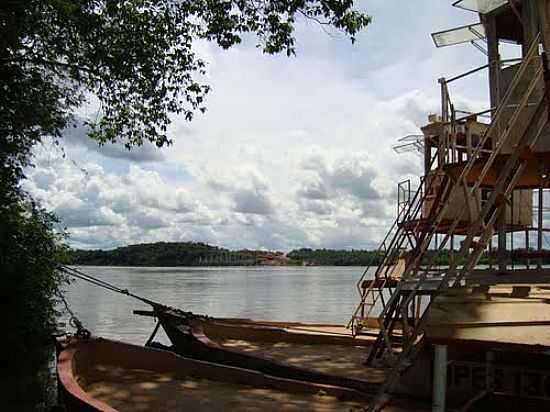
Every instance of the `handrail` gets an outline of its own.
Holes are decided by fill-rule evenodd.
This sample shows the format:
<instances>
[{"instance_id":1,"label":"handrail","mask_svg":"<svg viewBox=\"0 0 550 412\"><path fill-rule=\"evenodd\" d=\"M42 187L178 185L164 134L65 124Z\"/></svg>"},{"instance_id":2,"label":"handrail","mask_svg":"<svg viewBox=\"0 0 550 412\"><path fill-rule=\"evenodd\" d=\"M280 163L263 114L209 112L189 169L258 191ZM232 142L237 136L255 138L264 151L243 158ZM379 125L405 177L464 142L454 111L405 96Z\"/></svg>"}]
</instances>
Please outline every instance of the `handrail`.
<instances>
[{"instance_id":1,"label":"handrail","mask_svg":"<svg viewBox=\"0 0 550 412\"><path fill-rule=\"evenodd\" d=\"M496 110L496 108L491 108L485 110L473 113L470 113L465 116L455 119L455 122L459 122L475 116L480 116L485 114L490 113Z\"/></svg>"},{"instance_id":2,"label":"handrail","mask_svg":"<svg viewBox=\"0 0 550 412\"><path fill-rule=\"evenodd\" d=\"M456 182L461 182L468 174L473 166L475 160L480 154L487 140L496 127L505 107L512 95L512 91L517 86L526 70L528 63L523 62L516 74L504 96L502 101L496 111L495 116L489 127L476 147L470 160L462 170L460 175ZM540 68L533 78L520 103L520 105L508 120L508 127L498 142L497 147L491 153L478 177L477 183L470 191L472 194L478 188L481 182L488 172L493 162L500 150L508 140L511 130L509 126L514 124L517 119L522 104L526 103L536 84L537 79L542 76L542 69ZM537 35L526 56L532 55L536 49L535 46L538 46L539 35ZM457 220L461 218L460 215Z\"/></svg>"},{"instance_id":3,"label":"handrail","mask_svg":"<svg viewBox=\"0 0 550 412\"><path fill-rule=\"evenodd\" d=\"M463 167L459 177L452 186L449 193L453 191L455 186L461 183L469 173L474 164L474 160L479 156L486 142L490 135L490 131L497 127L496 124L503 112L503 107L508 101L512 95L512 90L516 87L526 70L528 64L526 59L516 73L501 103L496 111L494 120L474 150L469 162ZM470 191L471 194L479 187L479 183L487 173L497 154L507 140L510 135L511 128L507 128L500 140L498 145L488 158L483 169L479 175L478 182ZM379 324L382 325L385 317L387 316L389 308L397 298L397 294L394 293L379 317ZM419 255L414 259L419 262L421 256L426 249L429 243L426 241L432 237L427 235L419 249ZM526 92L522 102L526 101L528 96L532 91L536 82L537 77L541 76L543 70L539 70L538 75L533 78L532 83ZM540 35L537 35L528 51L527 56L533 55L538 45L538 40ZM509 120L510 125L514 124L518 117L519 107ZM411 266L406 268L403 277L407 277L414 268L414 263ZM456 226L461 218L464 210L455 219L451 228ZM437 215L443 215L449 205L445 203ZM425 275L433 265L433 261L431 259L427 268L422 270ZM439 246L439 250L443 249L446 242L443 240ZM413 294L412 292L407 301ZM384 340L388 339L385 335Z\"/></svg>"},{"instance_id":4,"label":"handrail","mask_svg":"<svg viewBox=\"0 0 550 412\"><path fill-rule=\"evenodd\" d=\"M450 98L450 94L448 84L490 67L492 64L497 63L502 68L504 64L511 63L528 61L538 57L535 53L531 53L532 49L530 48L528 52L524 57L516 58L503 59L493 63L489 63L472 69L448 79L443 78L439 79L442 88L441 92L442 105L444 101L447 107L442 108L442 116L445 117L444 123L453 126L454 122L448 117L452 117L456 112L464 112L460 110L454 110L454 107ZM490 108L485 110L455 119L456 122L464 120L471 116L485 114L493 111L497 108ZM448 111L450 107L451 111L450 116Z\"/></svg>"},{"instance_id":5,"label":"handrail","mask_svg":"<svg viewBox=\"0 0 550 412\"><path fill-rule=\"evenodd\" d=\"M450 83L460 79L468 76L484 69L488 68L491 65L488 63L486 64L469 70L465 72L445 80L448 83ZM503 63L507 63L520 62L527 58L528 57L522 57L518 58L512 58L499 60L498 63L502 65ZM536 57L537 56L530 56L529 59Z\"/></svg>"},{"instance_id":6,"label":"handrail","mask_svg":"<svg viewBox=\"0 0 550 412\"><path fill-rule=\"evenodd\" d=\"M399 223L402 215L406 218L412 215L414 218L422 209L423 200L427 191L423 189L426 184L427 179L422 179L415 193L412 200L399 212L390 229L386 234L384 239L377 250L377 254L382 253L382 249L386 249L382 260L378 265L374 277L375 280L380 278L380 274L383 268L387 265L388 255L394 247L400 231ZM374 282L370 284L363 292L361 286L368 271L369 267L367 267L358 281L356 286L360 296L360 302L353 313L346 327L348 328L353 325L361 308L365 306L365 300L369 293L372 293ZM372 305L367 314L369 316L380 296L378 294L374 299ZM432 168L438 155L436 152L430 162L429 171ZM382 290L389 279L386 272L384 275ZM386 243L391 236L391 243L386 248Z\"/></svg>"},{"instance_id":7,"label":"handrail","mask_svg":"<svg viewBox=\"0 0 550 412\"><path fill-rule=\"evenodd\" d=\"M485 64L485 65L472 69L468 71L446 80L446 83L450 83L465 77L489 67L489 64Z\"/></svg>"},{"instance_id":8,"label":"handrail","mask_svg":"<svg viewBox=\"0 0 550 412\"><path fill-rule=\"evenodd\" d=\"M529 118L538 120L527 125L522 131L522 137L534 131L518 150L514 151L505 164L497 180L494 190L475 223L469 230L461 246L458 254L440 279L435 294L449 287L449 280L453 280L453 287L464 277L465 273L474 267L489 237L493 235L493 230L498 211L494 206L499 196L507 197L513 189L525 165L525 158L520 161L523 151L531 149L535 144L548 120L543 114L545 109L545 99L541 98L536 111ZM437 226L447 210L449 197L453 190L466 182L466 178L489 136L494 130L501 131L498 122L506 120L505 125L495 148L487 160L473 187L468 187L466 195L471 195L480 185L488 170L518 124L519 114L527 105L529 98L542 78L542 65L538 67L522 97L519 105L512 114L503 119L504 107L525 73L530 62L525 59L518 69L501 103L497 109L491 124L476 148L475 153L462 170L460 177L456 179L444 197L444 202L439 208L429 230L419 244L417 256L411 261L411 265L405 269L404 276L416 269L416 274L420 269L419 264L427 249ZM417 339L424 329L432 300L423 310L422 315L416 320L412 331L409 330L407 312L435 260L432 256L427 268L422 270L421 276L417 280L405 299L400 300L400 284L396 288L379 317L380 332L371 350L368 361L378 354L381 343L393 355L392 345L390 334L397 316L401 314L404 343L395 364L368 410L373 411L386 391L392 389L403 371L404 362L412 355L417 354L420 347ZM463 209L454 220L437 250L442 250L462 217ZM527 55L534 55L538 46L540 32L530 46ZM483 229L474 251L470 253L478 228ZM465 257L469 258L467 264L458 263Z\"/></svg>"}]
</instances>

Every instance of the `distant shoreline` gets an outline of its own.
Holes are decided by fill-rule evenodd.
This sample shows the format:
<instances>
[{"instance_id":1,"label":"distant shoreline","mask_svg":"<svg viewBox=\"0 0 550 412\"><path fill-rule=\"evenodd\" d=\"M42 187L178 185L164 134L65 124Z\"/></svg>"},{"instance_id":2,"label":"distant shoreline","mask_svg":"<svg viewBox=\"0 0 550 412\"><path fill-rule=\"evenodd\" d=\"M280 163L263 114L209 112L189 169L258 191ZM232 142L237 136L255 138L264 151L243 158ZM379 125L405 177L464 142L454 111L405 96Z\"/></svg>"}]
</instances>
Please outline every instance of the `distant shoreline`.
<instances>
[{"instance_id":1,"label":"distant shoreline","mask_svg":"<svg viewBox=\"0 0 550 412\"><path fill-rule=\"evenodd\" d=\"M215 267L282 266L370 266L378 263L378 255L377 251L359 250L315 249L306 248L296 249L286 253L279 251L253 250L246 249L232 250L197 242L159 242L155 243L131 245L117 248L112 250L69 250L70 263L77 265L102 266L161 267Z\"/></svg>"},{"instance_id":2,"label":"distant shoreline","mask_svg":"<svg viewBox=\"0 0 550 412\"><path fill-rule=\"evenodd\" d=\"M282 266L376 266L380 264L382 256L378 251L368 250L317 249L305 248L296 249L286 253L280 251L252 250L247 249L233 250L197 242L159 242L144 244L131 245L109 250L72 250L68 252L71 264L78 265L122 267L259 267ZM435 255L430 253L425 256L426 262L434 261L436 265L446 265L449 261L449 250L442 250ZM522 253L522 249L516 249L505 257L508 263L512 262L521 264L525 263ZM485 252L481 257L479 264L488 264L502 258ZM543 264L549 264L550 260L545 259Z\"/></svg>"}]
</instances>

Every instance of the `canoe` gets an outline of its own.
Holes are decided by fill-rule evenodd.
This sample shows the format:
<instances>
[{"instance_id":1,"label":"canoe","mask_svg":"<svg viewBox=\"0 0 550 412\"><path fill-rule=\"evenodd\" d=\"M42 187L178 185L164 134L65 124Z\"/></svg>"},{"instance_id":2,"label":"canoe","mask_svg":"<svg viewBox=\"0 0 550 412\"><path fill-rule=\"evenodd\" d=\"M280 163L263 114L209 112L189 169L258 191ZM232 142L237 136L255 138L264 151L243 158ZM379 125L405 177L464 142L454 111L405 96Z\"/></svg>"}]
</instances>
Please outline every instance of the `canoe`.
<instances>
[{"instance_id":1,"label":"canoe","mask_svg":"<svg viewBox=\"0 0 550 412\"><path fill-rule=\"evenodd\" d=\"M384 379L384 370L377 368L367 368L364 364L372 337L352 337L349 330L337 325L307 324L292 322L278 322L256 321L245 319L212 318L169 309L156 309L152 312L136 311L137 314L157 317L172 344L171 349L181 356L254 370L277 377L351 388L369 394L374 394Z\"/></svg>"},{"instance_id":2,"label":"canoe","mask_svg":"<svg viewBox=\"0 0 550 412\"><path fill-rule=\"evenodd\" d=\"M66 409L70 411L197 411L209 411L222 409L227 412L244 410L255 411L360 411L370 399L368 395L353 389L270 376L260 372L181 357L172 352L98 338L83 340L74 338L66 344L58 357L57 369Z\"/></svg>"}]
</instances>

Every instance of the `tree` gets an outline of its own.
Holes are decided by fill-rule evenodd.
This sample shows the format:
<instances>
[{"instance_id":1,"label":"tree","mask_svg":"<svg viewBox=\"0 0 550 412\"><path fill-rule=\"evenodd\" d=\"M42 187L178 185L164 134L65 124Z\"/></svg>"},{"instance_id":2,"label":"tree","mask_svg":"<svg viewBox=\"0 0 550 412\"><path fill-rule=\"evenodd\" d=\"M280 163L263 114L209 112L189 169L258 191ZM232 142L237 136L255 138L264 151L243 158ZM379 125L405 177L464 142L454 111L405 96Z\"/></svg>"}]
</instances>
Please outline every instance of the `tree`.
<instances>
[{"instance_id":1,"label":"tree","mask_svg":"<svg viewBox=\"0 0 550 412\"><path fill-rule=\"evenodd\" d=\"M353 9L353 0L21 0L3 0L0 4L0 220L0 264L5 302L14 300L23 305L16 322L29 328L12 325L8 347L14 348L23 342L30 348L50 331L54 318L54 290L61 280L56 273L55 265L59 258L59 236L54 230L54 217L42 210L19 187L25 168L31 166L32 146L48 136L59 142L63 130L74 122L75 112L86 103L98 108L97 117L85 120L91 137L99 143L118 142L129 148L149 140L160 147L171 143L167 133L171 115L180 115L191 121L196 111L202 111L209 86L202 81L206 63L194 53L193 44L199 40L213 41L223 48L234 46L249 34L256 36L258 47L265 53L295 54L294 32L296 19L302 17L343 31L354 41L356 34L370 23L370 17Z\"/></svg>"},{"instance_id":2,"label":"tree","mask_svg":"<svg viewBox=\"0 0 550 412\"><path fill-rule=\"evenodd\" d=\"M170 142L166 132L172 114L180 114L190 121L197 110L205 111L204 99L210 87L200 81L206 65L193 51L193 42L202 39L213 41L223 48L228 48L240 42L247 33L256 34L259 47L266 53L295 54L294 28L297 17L313 20L323 25L330 25L350 36L353 42L358 31L370 23L370 17L353 9L353 0L125 0L6 0L1 4L0 49L1 74L4 86L2 108L10 108L10 112L1 114L1 128L7 127L10 136L25 147L46 135L60 136L61 130L68 124L75 109L88 100L100 107L97 118L86 120L91 136L99 142L120 141L129 148L149 140L160 147Z\"/></svg>"}]
</instances>

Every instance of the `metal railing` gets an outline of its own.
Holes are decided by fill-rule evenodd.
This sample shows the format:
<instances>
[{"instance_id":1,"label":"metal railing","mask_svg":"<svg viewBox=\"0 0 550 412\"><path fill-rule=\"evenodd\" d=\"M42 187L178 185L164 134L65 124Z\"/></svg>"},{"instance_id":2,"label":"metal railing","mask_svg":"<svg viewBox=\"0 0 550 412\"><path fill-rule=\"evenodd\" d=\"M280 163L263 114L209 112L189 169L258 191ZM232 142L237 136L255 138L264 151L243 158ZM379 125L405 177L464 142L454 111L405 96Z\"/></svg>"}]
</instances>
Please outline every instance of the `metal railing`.
<instances>
[{"instance_id":1,"label":"metal railing","mask_svg":"<svg viewBox=\"0 0 550 412\"><path fill-rule=\"evenodd\" d=\"M425 183L427 179L421 179L420 184L413 197L407 196L407 201L403 203L392 225L380 245L377 251L377 256L383 256L382 260L378 265L374 277L374 281L379 279L383 282L376 287L374 282L370 282L369 287L363 288L363 283L368 273L369 267L366 268L356 285L360 297L360 301L346 327L352 329L353 336L360 328L359 321L369 317L380 299L385 306L383 299L383 292L389 280L388 274L393 266L393 263L398 261L401 256L398 255L403 251L402 245L408 240L410 248L415 248L414 240L408 235L408 231L414 231L418 228L407 228L405 223L417 221L419 223L426 194L428 191L425 187ZM432 157L430 164L430 169L434 165L437 154ZM372 297L372 302L367 302L368 297ZM365 314L365 306L369 307ZM375 287L379 293L375 293ZM390 294L393 289L389 288Z\"/></svg>"},{"instance_id":2,"label":"metal railing","mask_svg":"<svg viewBox=\"0 0 550 412\"><path fill-rule=\"evenodd\" d=\"M523 89L522 97L511 116L503 116L516 87L522 87L522 80L527 73L528 62L535 54L538 48L539 36L536 36L528 51L527 56L521 64L495 113L493 121L475 149L474 155L462 169L460 176L452 183L441 197L441 201L434 210L429 229L423 233L414 257L409 261L402 278L416 279L412 288L407 289L407 294L404 298L399 284L379 317L380 332L369 354L369 362L380 353L388 352L392 357L398 355L396 364L378 393L377 400L396 383L408 358L415 353L417 340L423 329L431 302L424 309L422 314L411 327L408 323L408 312L419 290L430 274L438 253L443 250L457 227L465 211L461 210L454 218L439 246L427 265L419 265L431 242L433 235L447 212L451 193L465 187L465 196L474 196L495 161L496 157L515 133L520 133L523 138L520 147L513 151L501 169L493 191L483 207L478 217L470 225L457 255L438 279L437 287L433 293L438 293L450 287L459 285L465 274L475 266L492 235L495 222L500 210L497 206L497 198L509 196L525 167L526 158L520 156L533 148L547 123L545 99L540 98L535 112L527 112L531 120L525 123L518 120L525 110L530 98L542 80L542 64L530 78L528 86ZM494 149L488 157L473 186L468 186L466 178L489 137L497 137ZM398 354L394 353L391 336L392 327L399 318L402 322L402 329L405 342ZM369 411L378 405L376 400L368 407ZM503 128L500 123L500 119L506 124Z\"/></svg>"},{"instance_id":3,"label":"metal railing","mask_svg":"<svg viewBox=\"0 0 550 412\"><path fill-rule=\"evenodd\" d=\"M516 58L497 60L492 63L483 65L472 69L447 79L443 78L437 79L440 85L441 103L441 120L443 124L443 136L440 136L440 142L439 146L440 154L439 161L445 164L457 162L458 157L456 150L465 148L455 145L450 136L455 136L458 125L469 119L488 116L494 120L496 107L491 107L474 112L458 109L457 110L451 96L449 85L458 80L464 79L474 74L489 68L493 65L497 65L498 69L496 72L497 91L500 86L500 72L505 68L515 65L519 67L529 67L523 62L530 62L534 59L536 65L539 58L537 49L522 58ZM510 109L515 108L518 104L510 103L506 105L499 104L500 109ZM507 91L516 86L511 84L507 87ZM504 101L506 93L500 101Z\"/></svg>"}]
</instances>

